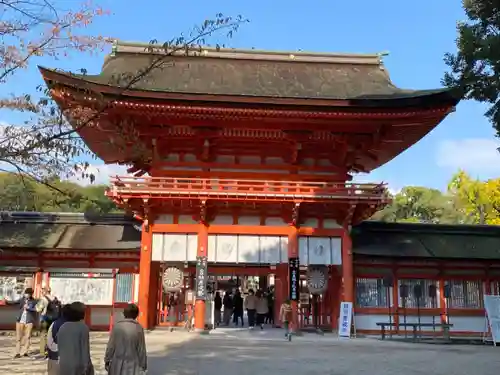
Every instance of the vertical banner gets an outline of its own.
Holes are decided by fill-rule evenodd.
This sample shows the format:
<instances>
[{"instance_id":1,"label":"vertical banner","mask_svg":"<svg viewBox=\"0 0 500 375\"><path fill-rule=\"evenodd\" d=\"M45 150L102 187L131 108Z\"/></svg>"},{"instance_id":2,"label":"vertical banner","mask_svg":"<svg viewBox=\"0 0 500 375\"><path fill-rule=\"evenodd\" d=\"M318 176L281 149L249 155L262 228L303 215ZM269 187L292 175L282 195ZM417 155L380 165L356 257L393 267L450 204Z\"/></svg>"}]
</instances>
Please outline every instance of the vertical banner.
<instances>
[{"instance_id":1,"label":"vertical banner","mask_svg":"<svg viewBox=\"0 0 500 375\"><path fill-rule=\"evenodd\" d=\"M207 285L208 277L207 256L197 256L196 259L196 300L207 300Z\"/></svg>"},{"instance_id":2,"label":"vertical banner","mask_svg":"<svg viewBox=\"0 0 500 375\"><path fill-rule=\"evenodd\" d=\"M299 301L300 296L299 293L300 287L299 289L300 275L300 262L298 257L293 258L289 258L289 297L291 301Z\"/></svg>"},{"instance_id":3,"label":"vertical banner","mask_svg":"<svg viewBox=\"0 0 500 375\"><path fill-rule=\"evenodd\" d=\"M339 337L344 338L351 338L351 330L353 314L353 306L352 302L341 302L340 307L339 326L338 333Z\"/></svg>"},{"instance_id":4,"label":"vertical banner","mask_svg":"<svg viewBox=\"0 0 500 375\"><path fill-rule=\"evenodd\" d=\"M500 342L500 296L494 295L484 295L484 305L489 326L491 332L492 340L495 346Z\"/></svg>"}]
</instances>

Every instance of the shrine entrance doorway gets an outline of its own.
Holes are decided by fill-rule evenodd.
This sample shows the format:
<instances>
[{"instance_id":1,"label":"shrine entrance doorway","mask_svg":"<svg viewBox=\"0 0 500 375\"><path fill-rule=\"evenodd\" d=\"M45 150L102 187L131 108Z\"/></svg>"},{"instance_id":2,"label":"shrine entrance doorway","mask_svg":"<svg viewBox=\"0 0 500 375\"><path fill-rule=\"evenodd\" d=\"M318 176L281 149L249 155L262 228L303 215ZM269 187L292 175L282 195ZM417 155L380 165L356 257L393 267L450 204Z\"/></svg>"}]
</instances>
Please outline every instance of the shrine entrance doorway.
<instances>
[{"instance_id":1,"label":"shrine entrance doorway","mask_svg":"<svg viewBox=\"0 0 500 375\"><path fill-rule=\"evenodd\" d=\"M208 269L207 297L205 318L207 326L213 324L213 299L217 290L223 297L225 291L234 292L237 287L245 298L249 289L267 291L268 287L273 287L275 302L274 312L279 311L279 307L288 292L287 274L288 270L287 264L275 266L256 266L252 267L236 265L215 266L209 264ZM183 325L193 312L193 307L190 302L192 297L190 291L194 290L196 271L195 265L163 262L160 266L157 280L156 325L174 327Z\"/></svg>"}]
</instances>

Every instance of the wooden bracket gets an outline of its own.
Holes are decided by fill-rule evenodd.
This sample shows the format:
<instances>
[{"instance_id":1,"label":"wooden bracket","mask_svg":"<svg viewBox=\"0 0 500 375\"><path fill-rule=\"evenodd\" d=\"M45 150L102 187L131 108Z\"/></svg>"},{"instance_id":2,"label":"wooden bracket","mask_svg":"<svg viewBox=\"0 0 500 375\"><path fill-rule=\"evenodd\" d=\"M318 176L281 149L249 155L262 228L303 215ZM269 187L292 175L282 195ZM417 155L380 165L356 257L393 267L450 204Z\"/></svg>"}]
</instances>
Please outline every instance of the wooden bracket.
<instances>
[{"instance_id":1,"label":"wooden bracket","mask_svg":"<svg viewBox=\"0 0 500 375\"><path fill-rule=\"evenodd\" d=\"M210 208L208 205L206 200L200 200L199 210L197 214L193 215L193 220L199 223L200 224L207 225L213 220L214 212Z\"/></svg>"},{"instance_id":2,"label":"wooden bracket","mask_svg":"<svg viewBox=\"0 0 500 375\"><path fill-rule=\"evenodd\" d=\"M349 208L342 224L343 228L347 228L352 225L352 222L353 218L357 205L355 204L351 204Z\"/></svg>"},{"instance_id":3,"label":"wooden bracket","mask_svg":"<svg viewBox=\"0 0 500 375\"><path fill-rule=\"evenodd\" d=\"M199 220L201 224L206 224L207 222L207 208L206 201L204 200L202 201L201 202L200 207Z\"/></svg>"},{"instance_id":4,"label":"wooden bracket","mask_svg":"<svg viewBox=\"0 0 500 375\"><path fill-rule=\"evenodd\" d=\"M293 207L292 210L291 215L291 219L289 223L290 226L294 226L296 227L300 225L300 203L296 202Z\"/></svg>"},{"instance_id":5,"label":"wooden bracket","mask_svg":"<svg viewBox=\"0 0 500 375\"><path fill-rule=\"evenodd\" d=\"M201 152L200 159L205 162L209 161L210 157L210 141L207 139L205 139L203 145L202 151Z\"/></svg>"},{"instance_id":6,"label":"wooden bracket","mask_svg":"<svg viewBox=\"0 0 500 375\"><path fill-rule=\"evenodd\" d=\"M299 163L300 157L300 152L302 148L302 147L301 143L297 142L296 142L292 145L292 149L290 159L290 163L294 165Z\"/></svg>"},{"instance_id":7,"label":"wooden bracket","mask_svg":"<svg viewBox=\"0 0 500 375\"><path fill-rule=\"evenodd\" d=\"M150 229L150 221L149 223L150 217L150 208L148 203L149 201L149 199L144 198L143 200L144 206L143 204L144 210L144 219L143 223L144 225L144 229L146 233L149 233Z\"/></svg>"}]
</instances>

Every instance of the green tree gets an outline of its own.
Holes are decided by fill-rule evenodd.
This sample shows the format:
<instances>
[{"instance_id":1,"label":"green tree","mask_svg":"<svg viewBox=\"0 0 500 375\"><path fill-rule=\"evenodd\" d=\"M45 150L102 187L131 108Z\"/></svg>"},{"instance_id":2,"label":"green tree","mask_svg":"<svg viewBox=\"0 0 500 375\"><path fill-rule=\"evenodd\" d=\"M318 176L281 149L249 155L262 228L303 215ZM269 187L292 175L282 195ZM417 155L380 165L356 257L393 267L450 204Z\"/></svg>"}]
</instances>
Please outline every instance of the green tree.
<instances>
[{"instance_id":1,"label":"green tree","mask_svg":"<svg viewBox=\"0 0 500 375\"><path fill-rule=\"evenodd\" d=\"M445 62L451 70L446 73L443 80L444 86L460 88L466 98L491 104L486 114L496 130L498 136L500 136L500 2L496 0L463 0L463 7L468 19L464 22L460 22L457 26L458 36L456 41L457 53L449 53L445 55Z\"/></svg>"},{"instance_id":2,"label":"green tree","mask_svg":"<svg viewBox=\"0 0 500 375\"><path fill-rule=\"evenodd\" d=\"M393 200L391 204L381 211L375 214L371 219L389 222L409 222L432 223L459 223L463 221L461 213L456 210L455 203L453 197L447 195L436 189L414 186L410 186L404 188L399 192L393 196Z\"/></svg>"},{"instance_id":3,"label":"green tree","mask_svg":"<svg viewBox=\"0 0 500 375\"><path fill-rule=\"evenodd\" d=\"M10 173L0 173L0 205L0 210L19 211L64 212L94 212L101 213L120 212L113 202L105 196L106 186L102 185L83 186L67 181L61 181L58 179L53 179L49 181L50 187L45 184L40 183L31 178L16 174Z\"/></svg>"},{"instance_id":4,"label":"green tree","mask_svg":"<svg viewBox=\"0 0 500 375\"><path fill-rule=\"evenodd\" d=\"M455 174L450 182L448 187L450 194L456 198L457 208L465 218L466 216L468 222L476 224L491 224L496 225L500 224L500 179L492 179L485 181L471 178L465 171L460 171Z\"/></svg>"}]
</instances>

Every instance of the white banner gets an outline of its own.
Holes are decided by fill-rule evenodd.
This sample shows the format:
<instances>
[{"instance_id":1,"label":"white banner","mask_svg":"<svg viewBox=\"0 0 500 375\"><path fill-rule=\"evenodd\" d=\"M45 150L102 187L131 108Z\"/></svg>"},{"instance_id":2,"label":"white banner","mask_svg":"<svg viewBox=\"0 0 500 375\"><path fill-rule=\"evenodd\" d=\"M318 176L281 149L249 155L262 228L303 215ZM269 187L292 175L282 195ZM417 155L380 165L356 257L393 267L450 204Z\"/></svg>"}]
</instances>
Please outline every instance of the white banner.
<instances>
[{"instance_id":1,"label":"white banner","mask_svg":"<svg viewBox=\"0 0 500 375\"><path fill-rule=\"evenodd\" d=\"M484 304L493 341L495 343L500 343L500 296L496 295L484 295Z\"/></svg>"},{"instance_id":2,"label":"white banner","mask_svg":"<svg viewBox=\"0 0 500 375\"><path fill-rule=\"evenodd\" d=\"M341 302L340 306L339 323L338 335L342 338L351 338L351 330L353 314L353 306L352 302Z\"/></svg>"}]
</instances>

